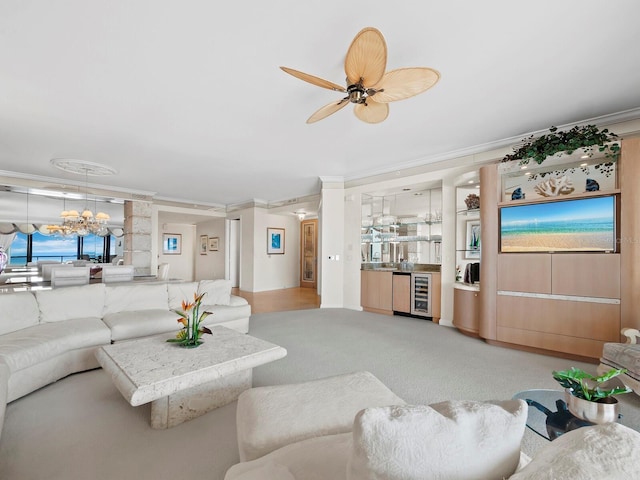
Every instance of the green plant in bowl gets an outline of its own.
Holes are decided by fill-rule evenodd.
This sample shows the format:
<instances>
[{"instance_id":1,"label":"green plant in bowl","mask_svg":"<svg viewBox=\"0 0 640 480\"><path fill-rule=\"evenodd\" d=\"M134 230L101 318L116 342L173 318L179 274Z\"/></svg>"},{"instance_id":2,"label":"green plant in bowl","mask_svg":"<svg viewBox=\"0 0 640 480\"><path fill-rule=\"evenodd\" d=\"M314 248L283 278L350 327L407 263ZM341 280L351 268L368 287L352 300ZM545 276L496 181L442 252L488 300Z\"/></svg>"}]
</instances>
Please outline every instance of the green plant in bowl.
<instances>
[{"instance_id":1,"label":"green plant in bowl","mask_svg":"<svg viewBox=\"0 0 640 480\"><path fill-rule=\"evenodd\" d=\"M602 375L596 377L578 368L572 367L571 369L562 371L553 371L552 374L554 379L573 396L589 401L596 402L605 402L615 395L627 393L633 391L625 386L616 386L608 387L605 383L621 374L626 373L627 369L612 369Z\"/></svg>"}]
</instances>

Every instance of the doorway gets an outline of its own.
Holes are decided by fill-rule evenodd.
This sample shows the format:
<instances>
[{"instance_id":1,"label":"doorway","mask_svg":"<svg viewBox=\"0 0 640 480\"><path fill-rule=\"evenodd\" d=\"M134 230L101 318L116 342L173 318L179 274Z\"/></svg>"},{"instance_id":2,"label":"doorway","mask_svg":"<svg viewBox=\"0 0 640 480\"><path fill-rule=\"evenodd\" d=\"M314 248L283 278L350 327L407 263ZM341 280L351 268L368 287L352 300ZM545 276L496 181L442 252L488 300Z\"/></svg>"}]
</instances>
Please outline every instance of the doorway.
<instances>
[{"instance_id":1,"label":"doorway","mask_svg":"<svg viewBox=\"0 0 640 480\"><path fill-rule=\"evenodd\" d=\"M318 235L317 231L318 219L311 219L301 221L300 232L301 245L300 252L301 257L300 260L300 287L311 288L317 288L317 241Z\"/></svg>"}]
</instances>

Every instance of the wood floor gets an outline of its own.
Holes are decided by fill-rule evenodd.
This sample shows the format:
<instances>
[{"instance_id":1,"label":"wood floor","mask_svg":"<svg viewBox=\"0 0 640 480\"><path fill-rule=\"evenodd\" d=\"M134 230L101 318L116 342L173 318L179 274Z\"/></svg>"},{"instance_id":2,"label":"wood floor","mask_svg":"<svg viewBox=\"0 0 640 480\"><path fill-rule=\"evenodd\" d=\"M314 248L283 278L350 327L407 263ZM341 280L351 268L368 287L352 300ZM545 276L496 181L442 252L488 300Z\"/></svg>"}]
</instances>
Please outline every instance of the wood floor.
<instances>
[{"instance_id":1,"label":"wood floor","mask_svg":"<svg viewBox=\"0 0 640 480\"><path fill-rule=\"evenodd\" d=\"M263 313L294 310L310 309L319 308L320 304L320 297L314 288L303 288L297 287L293 288L254 293L242 291L237 288L232 289L232 293L246 299L250 304L252 308L252 313Z\"/></svg>"}]
</instances>

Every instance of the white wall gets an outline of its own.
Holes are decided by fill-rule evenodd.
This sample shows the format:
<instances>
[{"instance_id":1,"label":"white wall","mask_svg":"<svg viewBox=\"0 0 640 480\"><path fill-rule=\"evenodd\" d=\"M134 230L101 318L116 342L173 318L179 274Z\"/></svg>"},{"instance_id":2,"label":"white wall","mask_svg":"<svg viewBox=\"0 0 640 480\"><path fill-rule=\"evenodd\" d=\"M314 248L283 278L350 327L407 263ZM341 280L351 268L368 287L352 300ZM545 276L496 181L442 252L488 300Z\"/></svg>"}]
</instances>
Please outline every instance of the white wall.
<instances>
[{"instance_id":1,"label":"white wall","mask_svg":"<svg viewBox=\"0 0 640 480\"><path fill-rule=\"evenodd\" d=\"M225 218L221 218L197 224L196 231L196 235L197 247L195 257L195 280L210 279L220 279L225 278L225 253L226 249ZM200 238L203 234L209 237L218 237L219 244L218 251L210 251L207 246L206 254L202 254L200 250Z\"/></svg>"},{"instance_id":2,"label":"white wall","mask_svg":"<svg viewBox=\"0 0 640 480\"><path fill-rule=\"evenodd\" d=\"M347 222L351 217L345 215L345 201L343 184L338 182L323 182L321 193L322 202L319 214L320 248L319 264L320 272L319 278L321 285L321 308L339 308L344 306L345 302L344 294L346 289L351 287L346 285L344 275L345 254L345 230L347 226ZM360 238L360 217L358 213L358 239L356 244L359 252ZM359 275L359 261L356 273ZM359 280L358 282L358 299L359 297Z\"/></svg>"},{"instance_id":3,"label":"white wall","mask_svg":"<svg viewBox=\"0 0 640 480\"><path fill-rule=\"evenodd\" d=\"M293 215L279 215L267 213L265 209L256 209L254 229L254 280L253 291L257 292L287 288L298 287L300 279L300 221ZM267 255L267 231L269 227L285 229L285 243L284 254Z\"/></svg>"},{"instance_id":4,"label":"white wall","mask_svg":"<svg viewBox=\"0 0 640 480\"><path fill-rule=\"evenodd\" d=\"M195 263L194 259L197 252L196 225L178 224L165 223L158 228L157 243L160 247L158 250L158 264L163 263L167 263L170 265L169 270L169 277L182 279L188 281L193 281L195 272L194 267ZM182 246L180 255L163 255L161 246L164 233L182 234Z\"/></svg>"}]
</instances>

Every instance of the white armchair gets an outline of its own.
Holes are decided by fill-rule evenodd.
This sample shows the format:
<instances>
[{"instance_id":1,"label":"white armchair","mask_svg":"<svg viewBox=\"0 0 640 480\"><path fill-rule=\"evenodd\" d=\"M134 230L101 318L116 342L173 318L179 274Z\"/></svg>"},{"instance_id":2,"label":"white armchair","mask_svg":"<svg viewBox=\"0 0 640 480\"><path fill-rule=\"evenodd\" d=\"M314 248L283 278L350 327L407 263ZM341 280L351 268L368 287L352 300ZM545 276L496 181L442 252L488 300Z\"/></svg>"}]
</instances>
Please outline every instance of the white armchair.
<instances>
[{"instance_id":1,"label":"white armchair","mask_svg":"<svg viewBox=\"0 0 640 480\"><path fill-rule=\"evenodd\" d=\"M134 269L133 265L105 265L102 269L102 283L106 283L125 282L132 281L134 277Z\"/></svg>"},{"instance_id":2,"label":"white armchair","mask_svg":"<svg viewBox=\"0 0 640 480\"><path fill-rule=\"evenodd\" d=\"M53 288L69 286L84 285L88 284L90 280L90 271L89 267L72 267L70 268L54 268L51 272L51 284Z\"/></svg>"},{"instance_id":3,"label":"white armchair","mask_svg":"<svg viewBox=\"0 0 640 480\"><path fill-rule=\"evenodd\" d=\"M39 272L42 277L43 281L48 282L52 280L52 271L55 269L69 269L73 268L73 264L61 263L57 262L55 263L49 263L43 264L39 266Z\"/></svg>"}]
</instances>

